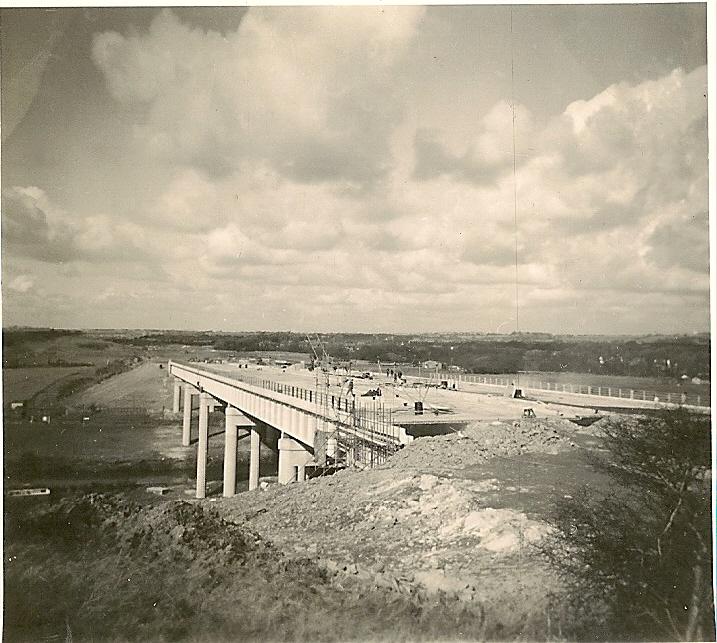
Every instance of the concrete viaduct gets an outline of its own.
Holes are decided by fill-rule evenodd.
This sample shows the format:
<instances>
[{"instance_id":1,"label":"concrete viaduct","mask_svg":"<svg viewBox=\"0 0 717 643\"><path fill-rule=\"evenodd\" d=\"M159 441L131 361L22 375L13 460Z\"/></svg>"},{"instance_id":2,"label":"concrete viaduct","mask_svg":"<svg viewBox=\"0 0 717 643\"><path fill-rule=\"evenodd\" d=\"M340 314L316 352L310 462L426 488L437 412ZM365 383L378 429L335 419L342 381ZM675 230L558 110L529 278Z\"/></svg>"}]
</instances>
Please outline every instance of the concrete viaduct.
<instances>
[{"instance_id":1,"label":"concrete viaduct","mask_svg":"<svg viewBox=\"0 0 717 643\"><path fill-rule=\"evenodd\" d=\"M331 438L337 430L354 435L359 439L384 444L407 444L412 438L403 427L383 424L379 425L362 422L353 402L328 396L319 392L248 376L237 378L229 377L170 361L167 372L175 378L173 394L173 412L178 413L183 410L182 445L190 446L193 397L199 397L196 496L203 499L206 494L206 474L209 412L220 406L225 407L225 434L223 494L227 498L236 494L236 456L239 427L250 432L249 490L257 488L259 483L260 436L257 427L257 420L280 431L278 469L278 482L282 484L305 480L305 465L315 462L315 454L320 448L326 455L333 456L338 446Z\"/></svg>"}]
</instances>

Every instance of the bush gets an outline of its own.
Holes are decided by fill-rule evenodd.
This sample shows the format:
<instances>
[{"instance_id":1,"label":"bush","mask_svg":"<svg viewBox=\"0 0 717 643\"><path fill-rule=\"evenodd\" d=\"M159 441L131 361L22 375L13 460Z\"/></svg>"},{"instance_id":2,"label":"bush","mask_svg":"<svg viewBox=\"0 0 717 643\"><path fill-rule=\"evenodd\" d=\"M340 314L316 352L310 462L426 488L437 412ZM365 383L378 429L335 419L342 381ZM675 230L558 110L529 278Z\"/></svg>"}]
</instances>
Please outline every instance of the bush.
<instances>
[{"instance_id":1,"label":"bush","mask_svg":"<svg viewBox=\"0 0 717 643\"><path fill-rule=\"evenodd\" d=\"M574 630L568 634L572 637L635 640L714 640L714 605L712 593L712 576L710 472L711 436L709 418L679 410L663 412L656 417L610 423L605 429L604 442L610 458L597 461L597 465L609 473L619 490L599 498L586 489L580 496L559 502L554 518L555 536L546 550L558 567L570 589Z\"/></svg>"}]
</instances>

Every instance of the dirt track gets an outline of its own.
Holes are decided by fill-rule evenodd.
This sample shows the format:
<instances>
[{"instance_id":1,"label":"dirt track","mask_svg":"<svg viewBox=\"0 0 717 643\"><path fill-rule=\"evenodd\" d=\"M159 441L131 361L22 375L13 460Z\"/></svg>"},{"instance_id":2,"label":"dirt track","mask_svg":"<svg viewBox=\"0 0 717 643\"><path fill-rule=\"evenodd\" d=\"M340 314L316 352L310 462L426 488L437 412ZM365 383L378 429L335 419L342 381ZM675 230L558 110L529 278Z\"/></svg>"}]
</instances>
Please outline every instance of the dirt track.
<instances>
[{"instance_id":1,"label":"dirt track","mask_svg":"<svg viewBox=\"0 0 717 643\"><path fill-rule=\"evenodd\" d=\"M151 411L161 411L164 406L171 405L172 388L164 368L160 369L160 364L156 362L146 362L137 367L103 381L70 398L68 404L78 406L88 406L92 404L104 407L140 407Z\"/></svg>"}]
</instances>

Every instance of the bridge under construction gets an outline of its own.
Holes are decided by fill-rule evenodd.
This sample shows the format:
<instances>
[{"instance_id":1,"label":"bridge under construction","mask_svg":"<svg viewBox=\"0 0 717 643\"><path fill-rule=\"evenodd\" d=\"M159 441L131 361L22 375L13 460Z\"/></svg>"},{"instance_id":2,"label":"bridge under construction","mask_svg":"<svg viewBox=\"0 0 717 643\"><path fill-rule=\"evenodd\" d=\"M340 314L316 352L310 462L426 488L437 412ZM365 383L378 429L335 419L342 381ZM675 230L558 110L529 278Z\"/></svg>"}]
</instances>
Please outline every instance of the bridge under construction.
<instances>
[{"instance_id":1,"label":"bridge under construction","mask_svg":"<svg viewBox=\"0 0 717 643\"><path fill-rule=\"evenodd\" d=\"M182 445L188 448L193 432L193 409L198 407L196 498L204 498L206 494L209 413L222 408L225 418L223 494L227 498L236 494L238 437L250 437L249 490L259 487L259 464L262 435L274 430L278 449L278 483L286 484L346 467L368 468L382 464L388 457L418 437L456 432L474 420L516 420L524 416L580 418L586 413L651 409L672 406L654 401L597 396L564 390L545 391L529 388L521 383L522 395L516 398L514 382L443 373L440 378L407 376L400 378L324 365L319 361L313 368L300 364L283 364L276 367L246 363L194 364L169 363L167 371L174 379L172 411L183 414Z\"/></svg>"},{"instance_id":2,"label":"bridge under construction","mask_svg":"<svg viewBox=\"0 0 717 643\"><path fill-rule=\"evenodd\" d=\"M436 415L431 420L415 409L411 414L402 413L386 405L380 395L358 396L353 392L350 377L343 377L343 385L332 385L329 374L317 374L314 388L290 384L265 376L263 372L236 369L229 375L170 361L167 372L174 377L173 412L183 412L182 445L189 446L192 433L192 413L194 399L198 397L198 428L196 498L203 498L206 494L206 477L209 413L222 407L225 415L225 434L223 496L230 497L236 493L236 453L239 430L248 431L250 439L249 490L259 486L260 426L268 426L279 432L278 447L279 456L278 483L283 484L304 480L310 471L331 471L348 466L371 467L384 462L389 456L414 439L412 428L420 435L425 435L425 426L430 425L434 434L453 430L454 425L467 422L467 418L451 415L450 419Z\"/></svg>"}]
</instances>

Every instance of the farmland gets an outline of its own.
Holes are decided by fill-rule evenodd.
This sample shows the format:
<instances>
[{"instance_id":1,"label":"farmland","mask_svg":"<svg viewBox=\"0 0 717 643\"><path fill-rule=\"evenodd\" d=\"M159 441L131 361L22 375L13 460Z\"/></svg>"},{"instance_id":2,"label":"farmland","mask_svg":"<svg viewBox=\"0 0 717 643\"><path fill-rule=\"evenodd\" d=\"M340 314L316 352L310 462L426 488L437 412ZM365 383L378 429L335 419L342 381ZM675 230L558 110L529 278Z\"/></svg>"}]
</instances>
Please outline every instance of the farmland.
<instances>
[{"instance_id":1,"label":"farmland","mask_svg":"<svg viewBox=\"0 0 717 643\"><path fill-rule=\"evenodd\" d=\"M3 391L5 400L29 400L36 397L44 391L59 383L76 377L81 378L85 377L93 371L93 367L39 367L35 368L16 368L3 370Z\"/></svg>"}]
</instances>

